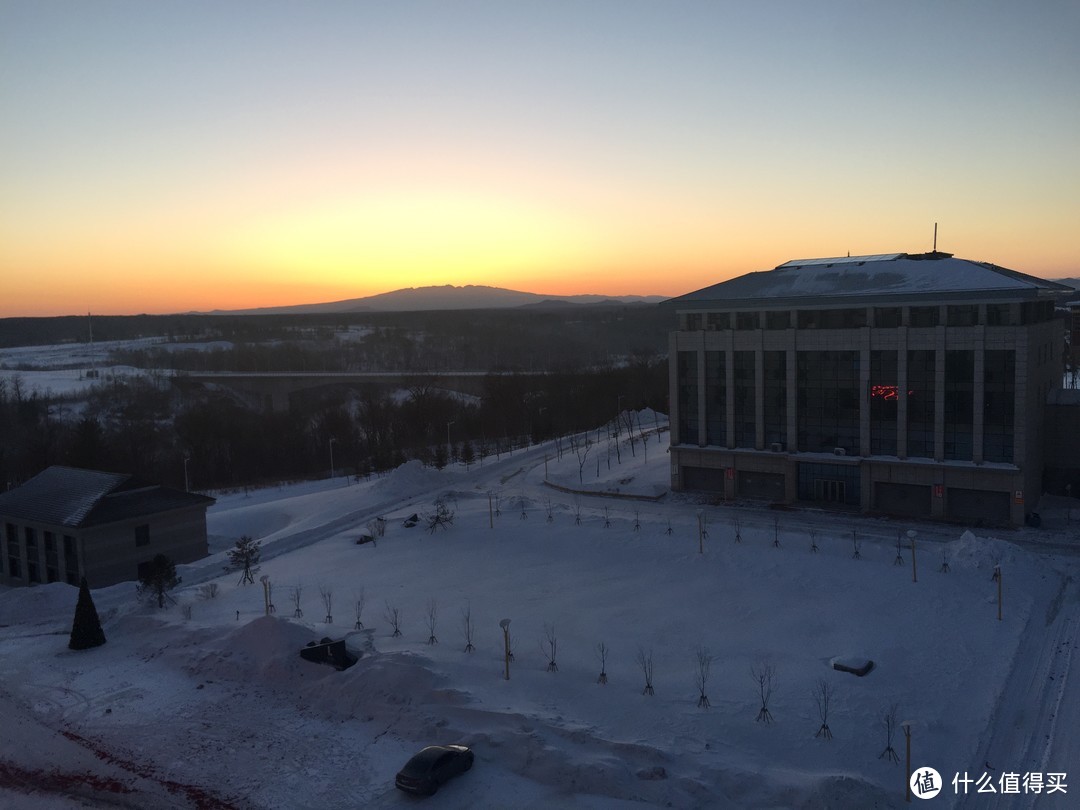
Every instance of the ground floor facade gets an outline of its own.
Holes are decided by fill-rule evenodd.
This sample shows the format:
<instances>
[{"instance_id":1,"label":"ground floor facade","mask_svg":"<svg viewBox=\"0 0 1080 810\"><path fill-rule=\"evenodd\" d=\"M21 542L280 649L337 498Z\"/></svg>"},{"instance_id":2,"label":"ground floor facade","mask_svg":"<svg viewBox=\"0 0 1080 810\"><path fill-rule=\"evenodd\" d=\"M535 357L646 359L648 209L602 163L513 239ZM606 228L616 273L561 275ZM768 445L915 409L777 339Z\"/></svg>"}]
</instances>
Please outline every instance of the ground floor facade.
<instances>
[{"instance_id":1,"label":"ground floor facade","mask_svg":"<svg viewBox=\"0 0 1080 810\"><path fill-rule=\"evenodd\" d=\"M673 489L711 492L720 500L744 499L789 504L802 503L890 516L962 522L974 526L1021 525L1032 507L1028 506L1021 469L1009 464L936 463L931 460L893 460L809 453L799 454L672 445L671 454Z\"/></svg>"}]
</instances>

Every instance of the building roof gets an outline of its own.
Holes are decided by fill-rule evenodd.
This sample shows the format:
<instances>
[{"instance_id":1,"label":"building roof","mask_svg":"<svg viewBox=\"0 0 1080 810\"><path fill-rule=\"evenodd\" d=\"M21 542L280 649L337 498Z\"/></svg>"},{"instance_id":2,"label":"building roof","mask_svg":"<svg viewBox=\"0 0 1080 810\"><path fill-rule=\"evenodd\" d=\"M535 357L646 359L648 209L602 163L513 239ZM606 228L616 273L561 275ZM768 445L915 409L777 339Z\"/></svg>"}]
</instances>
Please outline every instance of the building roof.
<instances>
[{"instance_id":1,"label":"building roof","mask_svg":"<svg viewBox=\"0 0 1080 810\"><path fill-rule=\"evenodd\" d=\"M51 466L19 487L0 494L0 516L72 528L84 528L199 505L207 507L215 501L210 497L142 482L130 475L58 466Z\"/></svg>"},{"instance_id":2,"label":"building roof","mask_svg":"<svg viewBox=\"0 0 1080 810\"><path fill-rule=\"evenodd\" d=\"M727 306L743 307L837 304L850 305L891 298L896 304L903 300L1033 299L1059 295L1071 291L1070 287L984 262L955 258L949 253L935 252L922 254L899 253L788 261L769 271L754 272L671 299L669 303L695 308L721 301Z\"/></svg>"}]
</instances>

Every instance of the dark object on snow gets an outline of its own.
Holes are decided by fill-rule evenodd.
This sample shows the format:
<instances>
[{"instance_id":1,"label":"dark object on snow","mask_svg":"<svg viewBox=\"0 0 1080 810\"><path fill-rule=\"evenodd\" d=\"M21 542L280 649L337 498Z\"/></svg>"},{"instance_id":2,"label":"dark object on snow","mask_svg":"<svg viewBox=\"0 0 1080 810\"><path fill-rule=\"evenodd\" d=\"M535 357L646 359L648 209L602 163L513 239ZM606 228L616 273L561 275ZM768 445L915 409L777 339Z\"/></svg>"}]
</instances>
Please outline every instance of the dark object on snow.
<instances>
[{"instance_id":1,"label":"dark object on snow","mask_svg":"<svg viewBox=\"0 0 1080 810\"><path fill-rule=\"evenodd\" d=\"M356 545L361 545L370 543L374 545L377 545L375 537L369 534L360 534L356 541Z\"/></svg>"},{"instance_id":2,"label":"dark object on snow","mask_svg":"<svg viewBox=\"0 0 1080 810\"><path fill-rule=\"evenodd\" d=\"M404 520L402 525L406 528L411 528L416 526L419 522L419 516L415 513Z\"/></svg>"},{"instance_id":3,"label":"dark object on snow","mask_svg":"<svg viewBox=\"0 0 1080 810\"><path fill-rule=\"evenodd\" d=\"M868 659L862 666L856 667L851 666L838 662L834 662L832 666L835 670L850 673L860 677L867 675L874 667L874 662Z\"/></svg>"},{"instance_id":4,"label":"dark object on snow","mask_svg":"<svg viewBox=\"0 0 1080 810\"><path fill-rule=\"evenodd\" d=\"M82 576L68 648L75 650L89 649L106 643L106 638L103 632L98 614L90 593L86 578Z\"/></svg>"},{"instance_id":5,"label":"dark object on snow","mask_svg":"<svg viewBox=\"0 0 1080 810\"><path fill-rule=\"evenodd\" d=\"M344 670L354 665L358 659L347 651L344 640L334 641L328 638L323 638L319 643L311 642L304 648L300 650L300 654L303 659L316 663L327 664L333 666L339 670Z\"/></svg>"},{"instance_id":6,"label":"dark object on snow","mask_svg":"<svg viewBox=\"0 0 1080 810\"><path fill-rule=\"evenodd\" d=\"M1030 512L1025 517L1025 521L1028 526L1033 528L1037 528L1041 527L1041 516L1036 512Z\"/></svg>"},{"instance_id":7,"label":"dark object on snow","mask_svg":"<svg viewBox=\"0 0 1080 810\"><path fill-rule=\"evenodd\" d=\"M396 787L406 792L419 795L433 795L443 783L454 777L467 771L473 766L474 754L468 747L460 745L427 746L412 757L396 776Z\"/></svg>"}]
</instances>

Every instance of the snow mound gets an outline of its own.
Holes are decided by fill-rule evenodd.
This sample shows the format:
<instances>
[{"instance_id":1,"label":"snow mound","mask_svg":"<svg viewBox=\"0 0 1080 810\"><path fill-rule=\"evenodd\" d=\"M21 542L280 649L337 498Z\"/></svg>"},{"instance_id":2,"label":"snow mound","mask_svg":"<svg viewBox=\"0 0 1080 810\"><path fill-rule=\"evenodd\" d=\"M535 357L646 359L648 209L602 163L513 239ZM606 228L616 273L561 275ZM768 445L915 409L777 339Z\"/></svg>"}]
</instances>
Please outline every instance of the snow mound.
<instances>
[{"instance_id":1,"label":"snow mound","mask_svg":"<svg viewBox=\"0 0 1080 810\"><path fill-rule=\"evenodd\" d=\"M0 626L14 624L29 623L60 618L73 618L74 610L78 595L78 588L67 584L57 582L26 588L13 588L0 591Z\"/></svg>"},{"instance_id":2,"label":"snow mound","mask_svg":"<svg viewBox=\"0 0 1080 810\"><path fill-rule=\"evenodd\" d=\"M959 540L946 546L949 560L962 567L992 571L995 564L1016 564L1022 560L1025 564L1031 564L1030 555L1013 543L995 538L978 537L970 531L964 531Z\"/></svg>"},{"instance_id":3,"label":"snow mound","mask_svg":"<svg viewBox=\"0 0 1080 810\"><path fill-rule=\"evenodd\" d=\"M418 460L413 459L396 468L375 484L374 489L384 491L402 497L407 497L436 488L445 482L447 473L426 466Z\"/></svg>"}]
</instances>

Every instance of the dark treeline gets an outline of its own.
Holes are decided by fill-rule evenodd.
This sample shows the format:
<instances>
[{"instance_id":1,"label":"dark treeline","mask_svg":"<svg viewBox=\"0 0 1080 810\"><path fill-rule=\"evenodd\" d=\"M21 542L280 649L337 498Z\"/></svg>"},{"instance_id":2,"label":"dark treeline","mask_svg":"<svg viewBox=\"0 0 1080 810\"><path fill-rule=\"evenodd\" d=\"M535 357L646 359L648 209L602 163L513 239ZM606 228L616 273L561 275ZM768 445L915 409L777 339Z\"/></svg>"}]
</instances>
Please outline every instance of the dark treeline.
<instances>
[{"instance_id":1,"label":"dark treeline","mask_svg":"<svg viewBox=\"0 0 1080 810\"><path fill-rule=\"evenodd\" d=\"M130 473L172 486L184 486L185 457L191 488L204 489L241 486L327 475L330 466L331 440L336 474L364 475L385 470L414 458L441 467L450 457L471 462L533 442L596 427L614 419L619 408L666 410L667 361L655 359L598 369L558 372L543 376L493 376L486 379L482 397L466 397L424 386L415 386L403 397L373 386L340 388L295 398L288 412L254 411L224 392L193 393L177 389L163 375L107 380L86 401L72 402L26 392L17 378L0 384L0 478L4 486L15 486L50 465L58 464Z\"/></svg>"}]
</instances>

